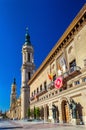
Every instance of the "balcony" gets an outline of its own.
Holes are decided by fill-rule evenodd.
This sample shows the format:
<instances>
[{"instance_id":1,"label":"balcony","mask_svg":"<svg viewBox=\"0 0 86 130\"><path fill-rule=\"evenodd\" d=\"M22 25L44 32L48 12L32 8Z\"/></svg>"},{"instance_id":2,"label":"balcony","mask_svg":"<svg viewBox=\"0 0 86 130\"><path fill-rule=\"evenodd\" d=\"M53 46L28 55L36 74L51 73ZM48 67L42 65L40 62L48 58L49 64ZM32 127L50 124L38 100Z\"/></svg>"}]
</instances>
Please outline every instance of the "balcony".
<instances>
[{"instance_id":1,"label":"balcony","mask_svg":"<svg viewBox=\"0 0 86 130\"><path fill-rule=\"evenodd\" d=\"M72 67L68 70L70 71L65 72L62 76L63 76L64 81L67 81L76 76L80 74L81 73L80 70L81 68L79 66L75 66L73 67Z\"/></svg>"},{"instance_id":2,"label":"balcony","mask_svg":"<svg viewBox=\"0 0 86 130\"><path fill-rule=\"evenodd\" d=\"M54 83L54 81L53 81L48 85L48 89L51 89L55 88Z\"/></svg>"},{"instance_id":3,"label":"balcony","mask_svg":"<svg viewBox=\"0 0 86 130\"><path fill-rule=\"evenodd\" d=\"M47 90L45 89L43 89L36 94L37 97L42 95L43 94L47 92Z\"/></svg>"},{"instance_id":4,"label":"balcony","mask_svg":"<svg viewBox=\"0 0 86 130\"><path fill-rule=\"evenodd\" d=\"M37 93L30 98L31 101L35 99L39 99L37 98L48 91L45 89L43 89Z\"/></svg>"},{"instance_id":5,"label":"balcony","mask_svg":"<svg viewBox=\"0 0 86 130\"><path fill-rule=\"evenodd\" d=\"M76 76L81 73L80 70L81 68L78 66L73 66L75 67L71 67L69 71L69 75L72 76Z\"/></svg>"},{"instance_id":6,"label":"balcony","mask_svg":"<svg viewBox=\"0 0 86 130\"><path fill-rule=\"evenodd\" d=\"M69 74L68 70L67 72L63 73L63 77L64 79L68 78Z\"/></svg>"}]
</instances>

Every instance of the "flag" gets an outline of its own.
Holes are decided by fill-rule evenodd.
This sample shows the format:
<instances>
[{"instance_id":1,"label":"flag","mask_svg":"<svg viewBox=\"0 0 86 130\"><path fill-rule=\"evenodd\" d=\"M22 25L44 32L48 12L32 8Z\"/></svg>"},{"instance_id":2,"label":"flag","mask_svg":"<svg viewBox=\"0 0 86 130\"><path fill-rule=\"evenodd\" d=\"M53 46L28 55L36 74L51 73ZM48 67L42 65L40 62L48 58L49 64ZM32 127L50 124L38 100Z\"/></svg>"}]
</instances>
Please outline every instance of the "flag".
<instances>
[{"instance_id":1,"label":"flag","mask_svg":"<svg viewBox=\"0 0 86 130\"><path fill-rule=\"evenodd\" d=\"M51 81L53 78L52 74L48 74L48 77Z\"/></svg>"},{"instance_id":2,"label":"flag","mask_svg":"<svg viewBox=\"0 0 86 130\"><path fill-rule=\"evenodd\" d=\"M63 83L63 78L62 77L58 77L54 82L55 86L55 88L59 89L60 88L62 87Z\"/></svg>"},{"instance_id":3,"label":"flag","mask_svg":"<svg viewBox=\"0 0 86 130\"><path fill-rule=\"evenodd\" d=\"M62 69L59 63L57 65L57 69L59 70L63 70Z\"/></svg>"},{"instance_id":4,"label":"flag","mask_svg":"<svg viewBox=\"0 0 86 130\"><path fill-rule=\"evenodd\" d=\"M62 69L59 63L57 64L58 74L59 76L62 75Z\"/></svg>"},{"instance_id":5,"label":"flag","mask_svg":"<svg viewBox=\"0 0 86 130\"><path fill-rule=\"evenodd\" d=\"M66 62L64 57L63 56L60 60L60 64L61 66L66 65Z\"/></svg>"}]
</instances>

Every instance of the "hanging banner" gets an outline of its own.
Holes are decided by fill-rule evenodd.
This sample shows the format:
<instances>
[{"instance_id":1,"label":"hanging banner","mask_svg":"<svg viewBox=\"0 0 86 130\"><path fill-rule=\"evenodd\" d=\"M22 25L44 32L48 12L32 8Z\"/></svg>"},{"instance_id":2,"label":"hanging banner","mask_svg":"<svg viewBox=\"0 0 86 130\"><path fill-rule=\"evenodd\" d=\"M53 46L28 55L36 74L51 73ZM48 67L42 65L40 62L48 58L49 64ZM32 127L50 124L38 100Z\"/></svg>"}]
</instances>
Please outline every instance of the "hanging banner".
<instances>
[{"instance_id":1,"label":"hanging banner","mask_svg":"<svg viewBox=\"0 0 86 130\"><path fill-rule=\"evenodd\" d=\"M62 68L62 71L65 72L66 72L67 66L66 65L66 61L64 57L63 56L60 60L60 64Z\"/></svg>"},{"instance_id":2,"label":"hanging banner","mask_svg":"<svg viewBox=\"0 0 86 130\"><path fill-rule=\"evenodd\" d=\"M63 78L61 77L59 77L55 80L54 85L55 83L55 88L59 89L60 88L62 87L63 83Z\"/></svg>"}]
</instances>

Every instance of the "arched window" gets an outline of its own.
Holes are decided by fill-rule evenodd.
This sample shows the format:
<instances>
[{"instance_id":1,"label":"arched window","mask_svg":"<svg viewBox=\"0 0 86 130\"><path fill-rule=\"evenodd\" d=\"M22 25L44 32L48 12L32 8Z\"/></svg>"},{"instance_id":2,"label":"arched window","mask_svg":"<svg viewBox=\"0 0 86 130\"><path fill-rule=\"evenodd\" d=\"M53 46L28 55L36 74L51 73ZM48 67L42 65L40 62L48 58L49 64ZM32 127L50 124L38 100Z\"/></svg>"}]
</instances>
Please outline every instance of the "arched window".
<instances>
[{"instance_id":1,"label":"arched window","mask_svg":"<svg viewBox=\"0 0 86 130\"><path fill-rule=\"evenodd\" d=\"M42 85L40 85L40 91L42 91Z\"/></svg>"},{"instance_id":2,"label":"arched window","mask_svg":"<svg viewBox=\"0 0 86 130\"><path fill-rule=\"evenodd\" d=\"M45 80L44 84L44 88L46 91L47 87L47 82Z\"/></svg>"},{"instance_id":3,"label":"arched window","mask_svg":"<svg viewBox=\"0 0 86 130\"><path fill-rule=\"evenodd\" d=\"M37 88L37 94L39 92L39 88Z\"/></svg>"},{"instance_id":4,"label":"arched window","mask_svg":"<svg viewBox=\"0 0 86 130\"><path fill-rule=\"evenodd\" d=\"M28 72L28 79L29 81L31 77L31 73L29 72Z\"/></svg>"},{"instance_id":5,"label":"arched window","mask_svg":"<svg viewBox=\"0 0 86 130\"><path fill-rule=\"evenodd\" d=\"M36 92L34 89L34 94L35 96Z\"/></svg>"}]
</instances>

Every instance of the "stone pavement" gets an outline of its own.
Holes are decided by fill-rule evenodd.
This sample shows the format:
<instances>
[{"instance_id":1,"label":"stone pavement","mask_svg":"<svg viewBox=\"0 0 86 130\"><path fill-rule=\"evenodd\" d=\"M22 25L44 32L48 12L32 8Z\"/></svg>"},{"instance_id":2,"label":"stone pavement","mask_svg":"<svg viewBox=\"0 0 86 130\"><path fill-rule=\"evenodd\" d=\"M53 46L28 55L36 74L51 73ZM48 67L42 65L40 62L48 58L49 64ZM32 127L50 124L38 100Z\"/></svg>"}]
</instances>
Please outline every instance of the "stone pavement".
<instances>
[{"instance_id":1,"label":"stone pavement","mask_svg":"<svg viewBox=\"0 0 86 130\"><path fill-rule=\"evenodd\" d=\"M19 124L23 127L24 130L26 129L29 130L70 130L68 129L73 130L83 130L81 129L86 130L86 126L82 125L77 125L75 126L64 123L65 124L55 123L49 123L39 122L35 122L21 121L14 121L14 123Z\"/></svg>"},{"instance_id":2,"label":"stone pavement","mask_svg":"<svg viewBox=\"0 0 86 130\"><path fill-rule=\"evenodd\" d=\"M67 124L52 123L44 123L43 121L41 122L32 122L24 121L20 120L20 121L15 120L17 121L8 120L6 121L0 121L0 130L4 130L2 129L7 130L83 130L81 129L86 130L86 126L80 125L81 126L78 125L74 126Z\"/></svg>"}]
</instances>

